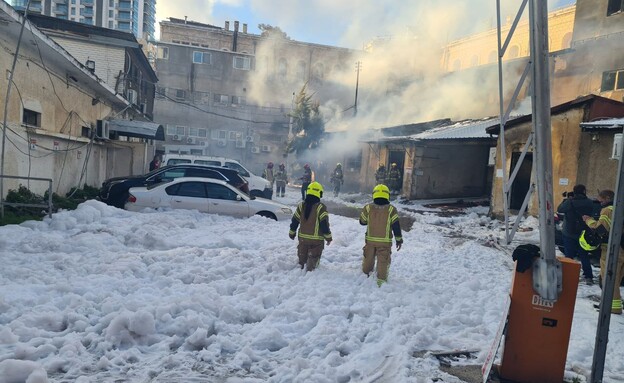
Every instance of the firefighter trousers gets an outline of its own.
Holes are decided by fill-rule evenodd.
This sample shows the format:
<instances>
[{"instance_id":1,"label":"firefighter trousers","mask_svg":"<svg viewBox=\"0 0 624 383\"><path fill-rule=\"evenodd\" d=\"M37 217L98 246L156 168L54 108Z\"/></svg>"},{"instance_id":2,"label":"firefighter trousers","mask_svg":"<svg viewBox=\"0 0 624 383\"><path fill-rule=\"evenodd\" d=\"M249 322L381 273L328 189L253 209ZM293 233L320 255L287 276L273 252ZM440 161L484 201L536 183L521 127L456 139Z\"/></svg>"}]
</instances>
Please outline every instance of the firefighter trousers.
<instances>
[{"instance_id":1,"label":"firefighter trousers","mask_svg":"<svg viewBox=\"0 0 624 383\"><path fill-rule=\"evenodd\" d=\"M320 260L324 247L324 241L306 241L300 240L297 248L298 253L299 264L302 269L305 267L307 271L311 271L318 267Z\"/></svg>"},{"instance_id":2,"label":"firefighter trousers","mask_svg":"<svg viewBox=\"0 0 624 383\"><path fill-rule=\"evenodd\" d=\"M368 243L366 243L363 249L362 271L368 275L375 269L375 260L378 266L376 267L378 284L380 284L387 281L391 259L391 247L387 245L379 245Z\"/></svg>"},{"instance_id":3,"label":"firefighter trousers","mask_svg":"<svg viewBox=\"0 0 624 383\"><path fill-rule=\"evenodd\" d=\"M622 299L620 291L620 287L621 281L624 276L624 250L620 249L618 256L617 266L615 272L615 282L612 305L612 313L622 314ZM606 257L608 250L606 246L602 246L602 251L600 261L600 274L603 285L605 280L606 264Z\"/></svg>"}]
</instances>

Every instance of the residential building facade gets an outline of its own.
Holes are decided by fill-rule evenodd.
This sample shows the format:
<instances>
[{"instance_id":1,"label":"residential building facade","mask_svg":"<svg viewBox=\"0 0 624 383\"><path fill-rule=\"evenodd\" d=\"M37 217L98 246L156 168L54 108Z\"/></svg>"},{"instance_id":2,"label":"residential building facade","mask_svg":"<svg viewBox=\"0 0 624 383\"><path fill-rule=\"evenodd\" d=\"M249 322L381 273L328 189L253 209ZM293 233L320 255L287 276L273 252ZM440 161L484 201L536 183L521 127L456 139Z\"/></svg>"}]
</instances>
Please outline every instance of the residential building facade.
<instances>
[{"instance_id":1,"label":"residential building facade","mask_svg":"<svg viewBox=\"0 0 624 383\"><path fill-rule=\"evenodd\" d=\"M308 93L321 100L336 87L330 76L331 70L351 64L352 50L299 42L280 36L264 36L247 33L247 25L234 22L232 29L228 22L222 27L171 18L161 23L161 33L155 65L159 81L156 97L155 119L167 126L167 139L160 148L162 152L171 152L232 157L246 163L252 170L260 172L266 162L286 162L284 152L289 135L290 112L294 96L306 83Z\"/></svg>"},{"instance_id":2,"label":"residential building facade","mask_svg":"<svg viewBox=\"0 0 624 383\"><path fill-rule=\"evenodd\" d=\"M38 13L66 20L70 20L101 27L118 30L134 34L139 39L150 40L154 38L155 26L156 0L31 0L29 9L29 13ZM29 0L12 0L12 5L17 9L24 9Z\"/></svg>"}]
</instances>

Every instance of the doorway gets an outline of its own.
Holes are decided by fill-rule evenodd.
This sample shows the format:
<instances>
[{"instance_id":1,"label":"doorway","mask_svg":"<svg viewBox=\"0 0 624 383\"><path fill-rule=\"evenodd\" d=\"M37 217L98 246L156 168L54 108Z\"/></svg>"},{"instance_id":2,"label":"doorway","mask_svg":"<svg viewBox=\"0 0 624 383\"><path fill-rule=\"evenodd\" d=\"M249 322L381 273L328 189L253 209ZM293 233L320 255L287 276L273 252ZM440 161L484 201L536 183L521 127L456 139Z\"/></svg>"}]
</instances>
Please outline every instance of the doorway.
<instances>
[{"instance_id":1,"label":"doorway","mask_svg":"<svg viewBox=\"0 0 624 383\"><path fill-rule=\"evenodd\" d=\"M522 207L525 197L529 190L531 181L531 177L533 162L533 158L532 153L527 153L520 167L517 175L512 185L509 208L512 210L518 210ZM511 175L520 157L521 153L519 152L512 152L511 165L509 173Z\"/></svg>"}]
</instances>

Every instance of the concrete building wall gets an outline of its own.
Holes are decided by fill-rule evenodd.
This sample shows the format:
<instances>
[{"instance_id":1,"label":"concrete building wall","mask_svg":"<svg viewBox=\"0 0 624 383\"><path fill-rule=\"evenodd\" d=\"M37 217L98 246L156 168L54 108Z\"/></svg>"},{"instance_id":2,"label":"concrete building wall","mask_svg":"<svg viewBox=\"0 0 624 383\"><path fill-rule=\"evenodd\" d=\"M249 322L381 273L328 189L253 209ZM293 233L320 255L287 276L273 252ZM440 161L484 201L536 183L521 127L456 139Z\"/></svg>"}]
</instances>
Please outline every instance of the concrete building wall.
<instances>
[{"instance_id":1,"label":"concrete building wall","mask_svg":"<svg viewBox=\"0 0 624 383\"><path fill-rule=\"evenodd\" d=\"M562 193L566 191L570 191L573 186L582 180L577 173L579 165L581 133L580 124L583 120L585 109L580 107L551 117L552 137L553 173L553 194L555 207L563 200ZM497 147L496 162L496 169L497 175L494 179L491 201L491 211L493 215L499 217L503 215L502 179L500 175L503 165L507 170L507 174L511 175L512 152L521 152L531 132L531 121L506 129L505 134L507 160L505 164L501 163L502 158L499 140ZM533 193L527 210L530 215L537 216L538 210L537 193ZM531 175L531 183L536 182L533 169Z\"/></svg>"},{"instance_id":2,"label":"concrete building wall","mask_svg":"<svg viewBox=\"0 0 624 383\"><path fill-rule=\"evenodd\" d=\"M447 71L454 71L497 62L497 30L494 28L489 30L451 43L446 47L442 60L442 68ZM576 6L570 6L549 13L548 21L549 27L549 51L556 51L570 47L574 25ZM529 31L528 18L519 22L503 59L511 59L529 56ZM502 37L504 42L513 22L513 18L508 18L502 28Z\"/></svg>"},{"instance_id":3,"label":"concrete building wall","mask_svg":"<svg viewBox=\"0 0 624 383\"><path fill-rule=\"evenodd\" d=\"M488 171L489 143L463 143L456 141L445 143L437 143L431 142L416 148L416 153L413 159L413 168L411 172L411 180L404 180L404 187L410 187L406 192L410 199L458 198L465 197L480 197L485 195L487 188Z\"/></svg>"},{"instance_id":4,"label":"concrete building wall","mask_svg":"<svg viewBox=\"0 0 624 383\"><path fill-rule=\"evenodd\" d=\"M584 149L580 151L579 157L578 182L586 185L589 196L596 196L599 190L609 189L614 191L618 172L618 160L611 158L615 133L621 133L621 131L613 130L607 131L594 131L581 133L581 147Z\"/></svg>"},{"instance_id":5,"label":"concrete building wall","mask_svg":"<svg viewBox=\"0 0 624 383\"><path fill-rule=\"evenodd\" d=\"M592 39L598 36L620 33L624 30L624 11L607 16L607 12L609 0L576 0L577 15L575 22L573 37L573 41L577 42L588 39Z\"/></svg>"},{"instance_id":6,"label":"concrete building wall","mask_svg":"<svg viewBox=\"0 0 624 383\"><path fill-rule=\"evenodd\" d=\"M104 81L112 88L115 89L116 83L120 73L124 73L125 53L124 47L115 47L115 46L95 44L91 41L81 41L55 36L52 38L81 63L84 65L88 59L95 61L95 74Z\"/></svg>"}]
</instances>

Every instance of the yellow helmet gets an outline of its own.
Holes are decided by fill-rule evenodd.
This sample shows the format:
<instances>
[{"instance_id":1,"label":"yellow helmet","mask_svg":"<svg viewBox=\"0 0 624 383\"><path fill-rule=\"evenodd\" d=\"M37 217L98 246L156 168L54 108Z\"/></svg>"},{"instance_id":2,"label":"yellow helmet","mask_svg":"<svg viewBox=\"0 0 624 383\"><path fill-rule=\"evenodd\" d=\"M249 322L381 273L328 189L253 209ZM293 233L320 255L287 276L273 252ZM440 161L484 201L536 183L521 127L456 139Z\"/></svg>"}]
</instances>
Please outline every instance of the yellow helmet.
<instances>
[{"instance_id":1,"label":"yellow helmet","mask_svg":"<svg viewBox=\"0 0 624 383\"><path fill-rule=\"evenodd\" d=\"M396 163L392 163L391 165L392 167L396 167L398 165Z\"/></svg>"},{"instance_id":2,"label":"yellow helmet","mask_svg":"<svg viewBox=\"0 0 624 383\"><path fill-rule=\"evenodd\" d=\"M601 242L600 238L592 233L589 233L585 230L583 230L579 238L579 244L582 249L586 251L593 251L599 247Z\"/></svg>"},{"instance_id":3,"label":"yellow helmet","mask_svg":"<svg viewBox=\"0 0 624 383\"><path fill-rule=\"evenodd\" d=\"M322 198L323 191L323 187L320 183L316 182L311 182L313 183L310 183L307 189L307 194L318 197L318 198Z\"/></svg>"},{"instance_id":4,"label":"yellow helmet","mask_svg":"<svg viewBox=\"0 0 624 383\"><path fill-rule=\"evenodd\" d=\"M373 199L379 198L383 198L387 200L389 200L390 194L389 188L385 185L383 184L379 184L374 187L373 192Z\"/></svg>"}]
</instances>

